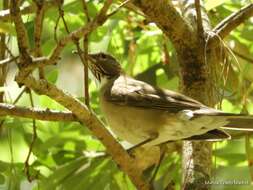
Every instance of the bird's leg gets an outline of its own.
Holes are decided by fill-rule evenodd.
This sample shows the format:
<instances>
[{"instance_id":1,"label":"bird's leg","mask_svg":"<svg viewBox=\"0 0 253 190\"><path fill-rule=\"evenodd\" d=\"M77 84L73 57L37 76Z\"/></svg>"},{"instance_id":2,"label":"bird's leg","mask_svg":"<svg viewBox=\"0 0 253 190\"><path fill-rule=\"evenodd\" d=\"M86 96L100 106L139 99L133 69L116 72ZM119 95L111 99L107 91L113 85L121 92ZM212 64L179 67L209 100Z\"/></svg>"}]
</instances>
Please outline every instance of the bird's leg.
<instances>
[{"instance_id":1,"label":"bird's leg","mask_svg":"<svg viewBox=\"0 0 253 190\"><path fill-rule=\"evenodd\" d=\"M164 158L166 151L165 152L166 147L165 146L167 145L161 145L160 148L161 155L159 161L156 166L154 172L151 177L149 181L150 184L152 184L155 179L155 178L157 174L161 164Z\"/></svg>"},{"instance_id":2,"label":"bird's leg","mask_svg":"<svg viewBox=\"0 0 253 190\"><path fill-rule=\"evenodd\" d=\"M149 138L149 139L143 141L135 145L134 145L126 150L128 151L126 152L130 153L135 149L140 147L148 143L153 140L155 140L153 138Z\"/></svg>"},{"instance_id":3,"label":"bird's leg","mask_svg":"<svg viewBox=\"0 0 253 190\"><path fill-rule=\"evenodd\" d=\"M132 152L133 150L147 144L152 141L158 137L158 136L157 132L156 134L153 134L150 136L151 137L133 146L128 149L127 150L128 153Z\"/></svg>"}]
</instances>

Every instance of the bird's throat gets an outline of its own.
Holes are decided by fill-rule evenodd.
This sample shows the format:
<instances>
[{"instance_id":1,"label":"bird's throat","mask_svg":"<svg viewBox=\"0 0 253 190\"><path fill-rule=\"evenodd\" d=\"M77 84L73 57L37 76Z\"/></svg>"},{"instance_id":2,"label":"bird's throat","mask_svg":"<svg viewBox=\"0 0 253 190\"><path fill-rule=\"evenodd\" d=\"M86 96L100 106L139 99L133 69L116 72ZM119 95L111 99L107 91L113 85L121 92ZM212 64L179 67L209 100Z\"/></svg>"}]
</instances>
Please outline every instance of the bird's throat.
<instances>
[{"instance_id":1,"label":"bird's throat","mask_svg":"<svg viewBox=\"0 0 253 190\"><path fill-rule=\"evenodd\" d=\"M109 81L113 79L109 79L106 77L101 77L100 86L99 84L100 88L101 88L105 86L107 84L108 84Z\"/></svg>"}]
</instances>

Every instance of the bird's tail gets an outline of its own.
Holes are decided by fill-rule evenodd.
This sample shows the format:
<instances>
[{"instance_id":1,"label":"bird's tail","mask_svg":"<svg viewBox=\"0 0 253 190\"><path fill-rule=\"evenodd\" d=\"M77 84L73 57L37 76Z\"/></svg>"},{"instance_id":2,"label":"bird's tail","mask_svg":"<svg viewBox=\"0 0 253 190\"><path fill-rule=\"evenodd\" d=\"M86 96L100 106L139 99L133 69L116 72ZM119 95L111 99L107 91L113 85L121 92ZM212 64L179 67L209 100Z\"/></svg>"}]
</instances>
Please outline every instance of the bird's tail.
<instances>
[{"instance_id":1,"label":"bird's tail","mask_svg":"<svg viewBox=\"0 0 253 190\"><path fill-rule=\"evenodd\" d=\"M227 124L223 127L222 128L224 129L233 130L248 131L252 131L253 133L253 116L239 115L237 116L227 116L228 124Z\"/></svg>"},{"instance_id":2,"label":"bird's tail","mask_svg":"<svg viewBox=\"0 0 253 190\"><path fill-rule=\"evenodd\" d=\"M205 110L204 112L200 111L201 112L197 111L198 112L194 113L194 116L207 115L215 117L225 117L228 122L225 126L221 127L222 129L233 130L246 131L253 132L253 115L239 114L232 113L228 113L213 109L209 109L211 110Z\"/></svg>"}]
</instances>

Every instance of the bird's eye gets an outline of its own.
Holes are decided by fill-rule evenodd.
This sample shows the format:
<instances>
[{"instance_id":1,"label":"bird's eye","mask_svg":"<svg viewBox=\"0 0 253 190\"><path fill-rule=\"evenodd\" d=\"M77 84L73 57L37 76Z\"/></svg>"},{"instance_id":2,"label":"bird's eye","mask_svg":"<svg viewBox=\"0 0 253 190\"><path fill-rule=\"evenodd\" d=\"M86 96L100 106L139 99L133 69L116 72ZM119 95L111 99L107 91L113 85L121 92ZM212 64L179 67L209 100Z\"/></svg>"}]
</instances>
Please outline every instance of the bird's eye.
<instances>
[{"instance_id":1,"label":"bird's eye","mask_svg":"<svg viewBox=\"0 0 253 190\"><path fill-rule=\"evenodd\" d=\"M106 59L106 55L105 54L101 54L101 58L104 59Z\"/></svg>"}]
</instances>

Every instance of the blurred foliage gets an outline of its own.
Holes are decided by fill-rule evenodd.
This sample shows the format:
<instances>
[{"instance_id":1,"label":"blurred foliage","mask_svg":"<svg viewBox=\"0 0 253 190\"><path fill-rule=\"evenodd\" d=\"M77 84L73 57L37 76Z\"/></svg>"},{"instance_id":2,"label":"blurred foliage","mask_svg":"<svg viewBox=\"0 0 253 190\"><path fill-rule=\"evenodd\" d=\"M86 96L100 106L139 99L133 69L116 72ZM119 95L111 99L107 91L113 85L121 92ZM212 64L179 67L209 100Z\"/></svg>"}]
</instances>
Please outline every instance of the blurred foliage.
<instances>
[{"instance_id":1,"label":"blurred foliage","mask_svg":"<svg viewBox=\"0 0 253 190\"><path fill-rule=\"evenodd\" d=\"M71 123L36 121L37 137L32 152L29 171L35 180L30 184L24 171L24 165L33 136L32 120L28 119L5 117L1 132L0 143L0 190L52 190L56 189L69 190L102 190L130 190L135 188L125 174L120 171L112 160L105 153L104 147L97 139L93 137L87 129L76 122ZM89 35L89 52L96 52L102 51L112 53L121 63L128 74L157 86L174 90L179 90L179 69L174 49L172 45L155 24L149 22L143 17L129 10L122 9L94 32ZM227 72L218 73L220 83L218 87L223 99L221 106L223 110L231 112L244 112L253 113L252 89L253 91L253 62L243 58L237 54L253 59L253 20L250 19L236 29L225 39L229 52L229 58L225 61L229 66ZM234 140L215 143L213 156L214 162L213 177L222 181L231 180L243 180L249 184L243 185L213 185L213 189L230 189L243 190L252 189L250 185L253 174L252 167L252 157L253 141L248 135L246 142L243 136L239 136ZM46 68L46 79L83 101L82 65L78 57L71 52L76 49L73 43L64 49L60 64ZM166 156L161 165L155 179L156 189L162 189L168 184L175 184L176 189L180 189L181 175L181 164L180 149ZM42 38L42 45L43 55L49 55L56 43L55 35L59 39L67 34L61 19L55 33L55 26L59 15L57 7L51 7L45 14ZM250 1L226 0L220 1L206 0L206 6L213 27L220 21ZM70 31L80 28L86 23L86 18L83 12L81 0L65 0L63 7L65 18ZM8 42L9 49L16 55L17 51L15 28L12 24L0 22L0 32L11 36ZM37 107L64 110L62 106L45 96L39 96L33 93L34 102ZM10 68L10 76L7 82L11 87L7 92L7 101L11 103L21 90L13 81L15 70L13 64ZM103 119L99 109L97 88L94 82L90 79L91 108ZM22 16L29 35L30 46L34 47L34 14ZM103 4L103 0L89 0L87 3L89 15L92 20ZM30 106L29 95L24 93L17 105ZM25 1L25 6L29 5L33 1ZM170 55L165 59L166 54Z\"/></svg>"}]
</instances>

